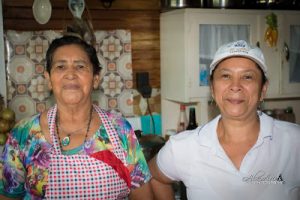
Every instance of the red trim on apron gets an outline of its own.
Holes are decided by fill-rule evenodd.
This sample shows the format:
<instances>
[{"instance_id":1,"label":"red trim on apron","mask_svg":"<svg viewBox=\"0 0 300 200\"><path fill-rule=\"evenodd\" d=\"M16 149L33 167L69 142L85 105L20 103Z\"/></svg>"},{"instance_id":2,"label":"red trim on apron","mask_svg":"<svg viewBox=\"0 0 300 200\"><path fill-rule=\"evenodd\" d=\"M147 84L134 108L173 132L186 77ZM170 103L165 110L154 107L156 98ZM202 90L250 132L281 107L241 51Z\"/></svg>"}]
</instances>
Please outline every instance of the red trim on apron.
<instances>
[{"instance_id":1,"label":"red trim on apron","mask_svg":"<svg viewBox=\"0 0 300 200\"><path fill-rule=\"evenodd\" d=\"M96 158L94 159L100 160L104 162L113 168L126 183L129 188L131 187L131 179L129 171L124 165L121 161L121 160L116 157L111 151L107 150L102 150L104 151L97 152L90 155L90 156Z\"/></svg>"}]
</instances>

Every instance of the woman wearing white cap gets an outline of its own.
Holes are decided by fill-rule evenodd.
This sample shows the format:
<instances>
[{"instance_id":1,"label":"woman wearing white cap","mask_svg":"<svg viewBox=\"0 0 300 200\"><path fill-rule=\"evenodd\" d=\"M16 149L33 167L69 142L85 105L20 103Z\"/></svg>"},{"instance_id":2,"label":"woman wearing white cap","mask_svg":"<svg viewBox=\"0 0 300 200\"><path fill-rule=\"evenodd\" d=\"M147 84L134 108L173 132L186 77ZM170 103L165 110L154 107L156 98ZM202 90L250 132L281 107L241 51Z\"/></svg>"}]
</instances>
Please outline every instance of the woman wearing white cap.
<instances>
[{"instance_id":1,"label":"woman wearing white cap","mask_svg":"<svg viewBox=\"0 0 300 200\"><path fill-rule=\"evenodd\" d=\"M150 161L150 169L154 178L153 185L154 193L160 194L155 184L166 184L175 181L182 181L186 186L188 199L197 199L252 200L275 200L300 199L300 129L298 125L273 119L258 110L259 105L264 99L268 86L267 69L262 52L259 48L251 46L244 41L237 41L222 46L218 50L210 67L211 89L212 96L220 110L220 115L205 125L194 130L181 133L170 138L166 145L162 148L156 157Z\"/></svg>"}]
</instances>

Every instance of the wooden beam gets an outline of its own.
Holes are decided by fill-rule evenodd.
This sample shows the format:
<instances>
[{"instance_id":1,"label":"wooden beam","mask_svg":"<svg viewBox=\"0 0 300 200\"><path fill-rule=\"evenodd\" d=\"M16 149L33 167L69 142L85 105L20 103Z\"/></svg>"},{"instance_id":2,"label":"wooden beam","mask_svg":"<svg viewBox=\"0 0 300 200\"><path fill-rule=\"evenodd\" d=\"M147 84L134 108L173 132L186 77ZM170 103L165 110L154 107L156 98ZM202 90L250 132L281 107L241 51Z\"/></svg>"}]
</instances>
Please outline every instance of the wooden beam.
<instances>
[{"instance_id":1,"label":"wooden beam","mask_svg":"<svg viewBox=\"0 0 300 200\"><path fill-rule=\"evenodd\" d=\"M103 7L101 0L86 0L85 2L86 6L90 9L113 10L159 10L160 8L160 0L114 0L112 4L111 8L107 9ZM31 8L33 4L34 0L4 0L3 3L3 8L5 9L9 7L19 7L23 8L24 7ZM62 8L67 7L67 0L51 0L51 4L53 8Z\"/></svg>"}]
</instances>

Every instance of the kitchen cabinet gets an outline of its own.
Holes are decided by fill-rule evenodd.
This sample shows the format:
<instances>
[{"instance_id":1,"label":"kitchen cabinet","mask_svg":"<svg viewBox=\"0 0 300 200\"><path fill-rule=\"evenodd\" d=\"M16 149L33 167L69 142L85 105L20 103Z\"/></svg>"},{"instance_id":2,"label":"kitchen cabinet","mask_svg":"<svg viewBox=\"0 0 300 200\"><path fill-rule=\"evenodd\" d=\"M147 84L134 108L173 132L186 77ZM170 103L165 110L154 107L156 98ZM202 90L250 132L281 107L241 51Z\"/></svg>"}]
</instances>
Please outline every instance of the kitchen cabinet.
<instances>
[{"instance_id":1,"label":"kitchen cabinet","mask_svg":"<svg viewBox=\"0 0 300 200\"><path fill-rule=\"evenodd\" d=\"M199 98L206 98L210 96L208 84L208 67L213 58L215 52L219 46L230 41L241 39L254 43L258 40L258 24L259 17L247 12L209 9L182 9L161 14L161 21L160 25L161 35L161 81L162 97L168 99L183 102L197 102Z\"/></svg>"},{"instance_id":2,"label":"kitchen cabinet","mask_svg":"<svg viewBox=\"0 0 300 200\"><path fill-rule=\"evenodd\" d=\"M161 81L162 97L168 99L181 102L197 102L199 98L210 96L208 84L209 80L201 79L209 73L204 69L208 68L215 52L219 46L230 41L241 39L247 40L250 43L259 45L262 49L265 55L267 64L269 68L270 88L267 96L272 98L276 97L300 96L300 66L300 54L298 49L300 49L300 11L245 10L215 9L181 9L178 10L162 13L160 26L161 36ZM273 11L278 17L278 25L279 39L276 47L269 47L264 41L264 33L267 27L265 17ZM289 48L290 59L286 61L284 48Z\"/></svg>"},{"instance_id":3,"label":"kitchen cabinet","mask_svg":"<svg viewBox=\"0 0 300 200\"><path fill-rule=\"evenodd\" d=\"M283 16L283 29L282 33L284 40L281 44L282 45L282 55L283 53L282 60L282 80L281 91L280 91L282 95L293 96L300 96L300 14L298 13Z\"/></svg>"},{"instance_id":4,"label":"kitchen cabinet","mask_svg":"<svg viewBox=\"0 0 300 200\"><path fill-rule=\"evenodd\" d=\"M270 84L268 89L267 98L289 98L300 97L300 29L300 11L264 11L263 13L259 13L260 17L260 22L259 26L261 27L260 38L259 42L260 42L262 50L265 56L268 69L268 73ZM277 46L272 48L267 45L263 40L264 36L264 31L266 30L267 26L265 22L265 16L272 12L277 15L279 37L278 38Z\"/></svg>"},{"instance_id":5,"label":"kitchen cabinet","mask_svg":"<svg viewBox=\"0 0 300 200\"><path fill-rule=\"evenodd\" d=\"M299 51L300 47L300 35L299 31L300 17L300 11L266 10L213 9L198 9L189 8L170 11L161 14L160 21L161 57L161 85L162 107L162 116L163 132L167 129L175 128L177 119L174 115L174 109L179 110L179 103L196 105L197 113L198 124L203 124L209 120L208 111L208 102L210 99L210 95L208 75L208 68L218 47L223 44L234 40L243 39L261 48L264 54L268 68L268 76L270 83L266 98L277 98L300 97L300 55ZM278 21L278 31L279 35L276 47L269 47L264 40L264 34L267 26L265 17L272 12L276 14ZM289 59L286 59L285 53L289 51Z\"/></svg>"}]
</instances>

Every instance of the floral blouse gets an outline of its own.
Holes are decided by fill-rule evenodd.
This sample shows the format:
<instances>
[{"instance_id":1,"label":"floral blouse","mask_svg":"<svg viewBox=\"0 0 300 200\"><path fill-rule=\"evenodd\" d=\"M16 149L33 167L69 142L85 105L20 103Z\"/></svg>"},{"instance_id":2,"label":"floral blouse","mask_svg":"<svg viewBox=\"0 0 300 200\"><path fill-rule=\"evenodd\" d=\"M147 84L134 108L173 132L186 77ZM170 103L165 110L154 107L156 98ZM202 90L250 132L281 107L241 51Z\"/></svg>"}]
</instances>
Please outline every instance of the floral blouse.
<instances>
[{"instance_id":1,"label":"floral blouse","mask_svg":"<svg viewBox=\"0 0 300 200\"><path fill-rule=\"evenodd\" d=\"M50 164L50 156L49 154L52 146L45 138L40 126L40 113L30 118L20 121L12 130L7 141L1 158L0 167L0 194L10 197L22 197L25 199L40 199L44 198L48 177L48 168ZM133 130L128 121L123 118L107 112L109 118L116 130L120 139L121 144L126 154L127 168L129 171L131 178L131 188L135 188L149 181L151 177L149 169L140 146ZM113 148L106 131L103 125L101 125L94 135L85 142L82 146L72 150L63 152L65 155L72 154L84 154L89 155L96 152L104 150L110 150Z\"/></svg>"}]
</instances>

